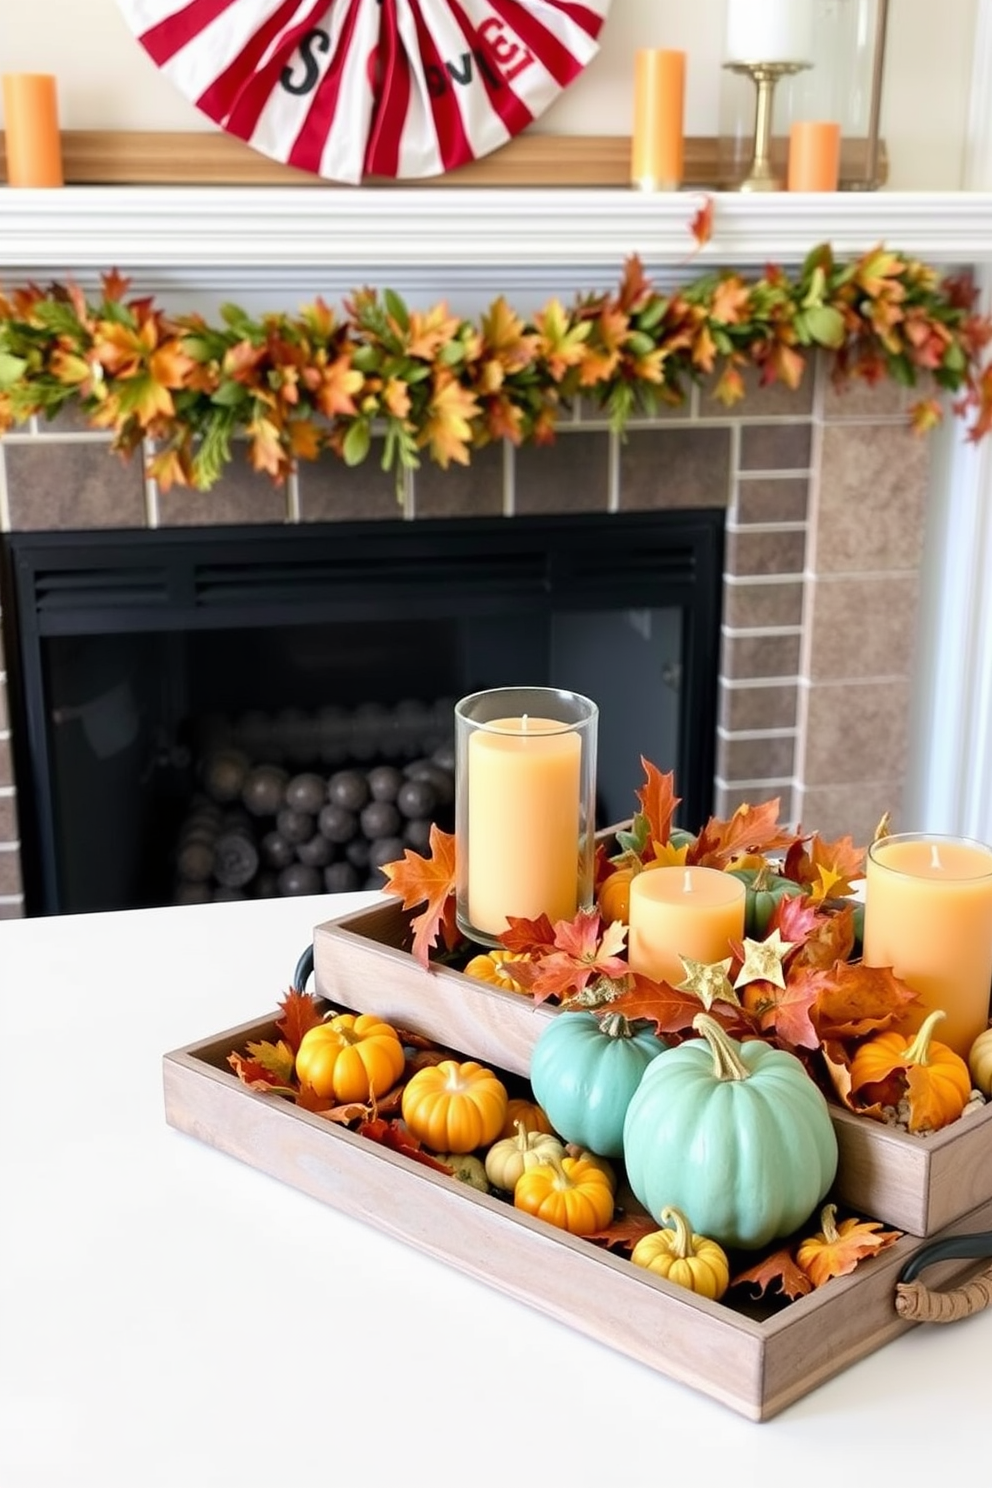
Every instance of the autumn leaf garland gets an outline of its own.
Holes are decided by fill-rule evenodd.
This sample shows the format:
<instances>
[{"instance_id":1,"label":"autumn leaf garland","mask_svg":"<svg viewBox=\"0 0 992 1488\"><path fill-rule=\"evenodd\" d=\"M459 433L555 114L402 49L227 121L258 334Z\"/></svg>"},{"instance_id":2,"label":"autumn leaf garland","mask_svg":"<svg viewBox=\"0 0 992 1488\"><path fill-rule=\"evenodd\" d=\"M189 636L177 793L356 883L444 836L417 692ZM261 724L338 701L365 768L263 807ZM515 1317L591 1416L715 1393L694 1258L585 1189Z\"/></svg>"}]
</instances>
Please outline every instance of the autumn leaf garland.
<instances>
[{"instance_id":1,"label":"autumn leaf garland","mask_svg":"<svg viewBox=\"0 0 992 1488\"><path fill-rule=\"evenodd\" d=\"M254 318L235 305L224 306L218 326L196 314L169 316L149 297L127 298L129 283L115 271L106 274L96 303L71 284L27 285L0 296L0 433L36 415L52 417L71 404L125 456L147 445L150 472L164 490L175 484L209 490L232 460L234 439L244 439L250 465L280 484L299 463L329 450L352 466L363 462L381 439L381 465L401 478L426 456L441 467L470 463L473 451L500 439L517 444L551 442L561 412L586 397L620 433L633 415L682 403L692 383L709 380L712 397L729 409L746 396L745 372L756 369L761 382L798 388L811 352L826 350L836 382L893 380L924 392L909 412L914 428L923 433L942 419L941 392L956 394L952 407L976 441L992 428L992 370L985 362L992 320L976 312L975 286L882 246L846 263L821 244L793 277L774 265L752 279L732 270L713 272L668 292L651 285L637 256L628 259L616 290L580 297L569 307L553 299L527 322L501 297L474 323L439 306L417 312L392 290L355 292L338 315L319 298L294 316L277 312Z\"/></svg>"}]
</instances>

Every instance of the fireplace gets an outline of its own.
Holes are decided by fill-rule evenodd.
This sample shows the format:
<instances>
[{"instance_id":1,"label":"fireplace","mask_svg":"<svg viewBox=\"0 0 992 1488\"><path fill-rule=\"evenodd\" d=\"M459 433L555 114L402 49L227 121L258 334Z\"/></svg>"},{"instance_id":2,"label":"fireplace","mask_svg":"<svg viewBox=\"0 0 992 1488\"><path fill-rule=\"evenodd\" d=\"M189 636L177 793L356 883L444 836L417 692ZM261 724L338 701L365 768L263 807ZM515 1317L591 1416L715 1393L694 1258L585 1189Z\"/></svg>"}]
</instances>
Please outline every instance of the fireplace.
<instances>
[{"instance_id":1,"label":"fireplace","mask_svg":"<svg viewBox=\"0 0 992 1488\"><path fill-rule=\"evenodd\" d=\"M630 815L644 776L640 756L677 773L684 823L701 821L712 808L717 662L720 636L724 511L712 509L633 515L342 524L305 530L275 527L104 533L22 533L8 538L5 588L16 683L12 693L28 913L74 912L209 898L375 885L379 863L402 855L401 841L380 860L374 854L398 832L402 819L385 795L360 816L392 823L341 838L339 814L321 835L322 802L290 813L292 797L358 774L376 783L441 753L450 740L455 697L483 688L524 682L587 693L601 705L597 814L600 827ZM228 853L244 840L242 859L190 874L202 836L183 854L183 825L212 803ZM357 878L358 852L365 840L373 852L370 874ZM224 763L243 772L234 786L213 784Z\"/></svg>"},{"instance_id":2,"label":"fireplace","mask_svg":"<svg viewBox=\"0 0 992 1488\"><path fill-rule=\"evenodd\" d=\"M982 606L972 603L989 537L981 523L986 463L968 457L957 434L923 442L909 433L907 411L914 394L891 383L836 391L823 365L812 361L797 392L749 381L744 401L722 408L703 380L682 406L633 420L622 438L585 402L563 414L554 446L480 449L468 469L437 470L427 460L404 487L402 504L375 456L351 470L332 457L302 465L283 490L248 469L239 450L216 488L207 494L157 490L136 459L124 464L108 454L108 438L67 413L51 424L33 421L0 440L0 532L7 535L286 527L306 537L366 521L384 535L398 520L413 527L460 520L510 525L516 521L721 510L725 519L713 738L696 742L713 759L710 789L715 814L728 817L739 804L778 798L783 821L865 843L880 817L982 836L988 774L973 758L988 689L968 685L981 658ZM88 289L111 260L169 308L216 314L218 302L234 298L251 310L296 306L319 293L332 304L362 282L388 284L421 308L445 298L455 312L472 316L497 293L508 294L521 312L613 281L626 253L639 252L651 274L685 277L688 254L701 265L797 263L815 241L852 255L883 239L945 267L985 260L989 209L981 194L950 193L938 200L887 193L819 200L720 198L707 245L689 243L686 199L625 192L378 191L302 192L284 189L209 192L115 187L11 200L0 256L4 284L71 276ZM26 913L24 861L35 851L29 803L20 799L27 746L7 700L18 680L11 600L5 596L0 674L0 917ZM939 661L965 655L964 667Z\"/></svg>"}]
</instances>

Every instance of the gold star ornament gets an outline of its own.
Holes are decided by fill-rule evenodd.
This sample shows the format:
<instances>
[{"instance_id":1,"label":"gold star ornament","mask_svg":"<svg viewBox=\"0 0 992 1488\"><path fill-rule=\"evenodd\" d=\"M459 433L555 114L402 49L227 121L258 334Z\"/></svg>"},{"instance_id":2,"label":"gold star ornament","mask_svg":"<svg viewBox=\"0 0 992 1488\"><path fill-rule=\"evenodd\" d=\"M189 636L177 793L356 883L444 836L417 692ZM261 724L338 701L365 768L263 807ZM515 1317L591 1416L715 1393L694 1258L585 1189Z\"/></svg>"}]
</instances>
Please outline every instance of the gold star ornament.
<instances>
[{"instance_id":1,"label":"gold star ornament","mask_svg":"<svg viewBox=\"0 0 992 1488\"><path fill-rule=\"evenodd\" d=\"M742 942L745 954L743 965L734 983L736 989L758 980L765 980L783 989L786 985L783 964L785 958L798 943L783 942L777 927L764 941L757 941L746 937Z\"/></svg>"},{"instance_id":2,"label":"gold star ornament","mask_svg":"<svg viewBox=\"0 0 992 1488\"><path fill-rule=\"evenodd\" d=\"M684 956L679 956L687 976L674 990L685 991L698 998L705 1009L709 1012L714 1001L720 1000L739 1007L740 1002L728 975L732 962L730 957L717 963L705 964Z\"/></svg>"}]
</instances>

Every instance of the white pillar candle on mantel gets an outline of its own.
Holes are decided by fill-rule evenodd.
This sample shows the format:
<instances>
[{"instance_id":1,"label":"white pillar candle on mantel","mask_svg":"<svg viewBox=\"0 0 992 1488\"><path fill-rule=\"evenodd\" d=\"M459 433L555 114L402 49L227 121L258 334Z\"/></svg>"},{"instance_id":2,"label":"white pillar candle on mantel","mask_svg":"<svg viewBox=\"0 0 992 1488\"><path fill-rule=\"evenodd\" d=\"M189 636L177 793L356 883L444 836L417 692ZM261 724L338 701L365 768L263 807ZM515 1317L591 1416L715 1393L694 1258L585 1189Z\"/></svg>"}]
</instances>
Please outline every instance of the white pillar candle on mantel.
<instances>
[{"instance_id":1,"label":"white pillar candle on mantel","mask_svg":"<svg viewBox=\"0 0 992 1488\"><path fill-rule=\"evenodd\" d=\"M732 62L813 62L813 0L727 0L726 59Z\"/></svg>"}]
</instances>

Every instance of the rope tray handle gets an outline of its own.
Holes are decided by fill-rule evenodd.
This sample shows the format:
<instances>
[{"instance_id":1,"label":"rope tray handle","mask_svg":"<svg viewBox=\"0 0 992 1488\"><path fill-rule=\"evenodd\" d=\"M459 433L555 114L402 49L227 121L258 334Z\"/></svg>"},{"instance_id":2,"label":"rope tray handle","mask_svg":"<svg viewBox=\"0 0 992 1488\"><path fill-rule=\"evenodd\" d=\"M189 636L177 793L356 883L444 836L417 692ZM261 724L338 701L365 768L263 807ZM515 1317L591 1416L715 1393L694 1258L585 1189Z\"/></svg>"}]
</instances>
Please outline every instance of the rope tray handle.
<instances>
[{"instance_id":1,"label":"rope tray handle","mask_svg":"<svg viewBox=\"0 0 992 1488\"><path fill-rule=\"evenodd\" d=\"M939 1261L962 1258L992 1258L992 1230L938 1240L923 1247L903 1267L896 1286L895 1305L897 1311L906 1321L943 1323L952 1322L992 1306L992 1264L961 1286L945 1291L931 1289L916 1279L920 1272Z\"/></svg>"}]
</instances>

